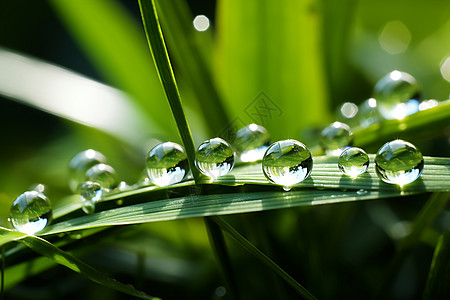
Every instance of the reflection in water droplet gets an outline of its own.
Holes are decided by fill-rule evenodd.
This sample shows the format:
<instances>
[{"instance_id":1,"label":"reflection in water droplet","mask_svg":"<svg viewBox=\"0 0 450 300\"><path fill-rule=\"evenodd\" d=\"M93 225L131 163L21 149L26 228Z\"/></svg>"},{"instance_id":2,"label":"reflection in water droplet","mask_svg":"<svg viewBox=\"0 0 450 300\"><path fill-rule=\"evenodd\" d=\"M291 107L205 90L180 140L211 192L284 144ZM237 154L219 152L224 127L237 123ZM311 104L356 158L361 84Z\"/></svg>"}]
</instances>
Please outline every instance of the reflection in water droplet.
<instances>
[{"instance_id":1,"label":"reflection in water droplet","mask_svg":"<svg viewBox=\"0 0 450 300\"><path fill-rule=\"evenodd\" d=\"M402 119L407 116L417 112L419 108L420 89L414 77L407 73L398 71L392 71L392 72L380 79L375 86L373 96L377 101L377 108L382 117L386 119Z\"/></svg>"},{"instance_id":2,"label":"reflection in water droplet","mask_svg":"<svg viewBox=\"0 0 450 300\"><path fill-rule=\"evenodd\" d=\"M181 145L171 142L165 142L159 144L150 150L147 156L146 164L148 179L157 186L165 186L177 183L184 179L189 171L189 166L186 153ZM144 177L139 184L142 185L146 184Z\"/></svg>"},{"instance_id":3,"label":"reflection in water droplet","mask_svg":"<svg viewBox=\"0 0 450 300\"><path fill-rule=\"evenodd\" d=\"M362 149L356 147L352 147L344 150L341 154L338 160L338 166L341 172L346 175L353 177L351 178L356 178L357 176L366 172L368 168L369 164L369 158L366 152Z\"/></svg>"},{"instance_id":4,"label":"reflection in water droplet","mask_svg":"<svg viewBox=\"0 0 450 300\"><path fill-rule=\"evenodd\" d=\"M368 191L364 189L359 189L356 193L359 195L363 195L368 194Z\"/></svg>"},{"instance_id":5,"label":"reflection in water droplet","mask_svg":"<svg viewBox=\"0 0 450 300\"><path fill-rule=\"evenodd\" d=\"M276 142L269 146L263 159L262 164L263 173L270 182L283 186L285 190L293 185L306 179L309 175L313 166L313 160L310 152L305 145L295 140L289 139Z\"/></svg>"},{"instance_id":6,"label":"reflection in water droplet","mask_svg":"<svg viewBox=\"0 0 450 300\"><path fill-rule=\"evenodd\" d=\"M229 144L224 140L220 138L214 138L201 143L196 152L195 159L195 163L200 172L205 175L213 179L215 179L221 176L225 175L231 171L235 163L235 154L233 150Z\"/></svg>"},{"instance_id":7,"label":"reflection in water droplet","mask_svg":"<svg viewBox=\"0 0 450 300\"><path fill-rule=\"evenodd\" d=\"M253 162L257 161L262 160L264 154L268 147L269 139L269 135L265 128L259 125L255 124L251 124L247 126L238 130L236 134L236 138L233 144L237 151L242 162Z\"/></svg>"},{"instance_id":8,"label":"reflection in water droplet","mask_svg":"<svg viewBox=\"0 0 450 300\"><path fill-rule=\"evenodd\" d=\"M415 181L423 171L424 163L423 157L420 151L411 143L401 140L395 140L385 144L379 149L375 158L376 172L380 179L387 183L396 184L402 187L404 185Z\"/></svg>"},{"instance_id":9,"label":"reflection in water droplet","mask_svg":"<svg viewBox=\"0 0 450 300\"><path fill-rule=\"evenodd\" d=\"M15 229L21 232L29 234L33 234L45 228L50 222L52 218L52 212L51 203L45 195L36 191L27 191L19 196L13 203L11 207L9 217L11 222Z\"/></svg>"},{"instance_id":10,"label":"reflection in water droplet","mask_svg":"<svg viewBox=\"0 0 450 300\"><path fill-rule=\"evenodd\" d=\"M108 165L104 164L97 164L86 171L85 178L84 182L88 181L95 182L99 183L105 190L109 190L113 189L117 187L119 183L119 178L114 168Z\"/></svg>"},{"instance_id":11,"label":"reflection in water droplet","mask_svg":"<svg viewBox=\"0 0 450 300\"><path fill-rule=\"evenodd\" d=\"M85 179L85 174L87 170L97 164L106 163L106 157L99 152L91 149L88 149L77 154L73 157L69 164L69 186L71 191L75 193L79 191L80 186L84 183Z\"/></svg>"},{"instance_id":12,"label":"reflection in water droplet","mask_svg":"<svg viewBox=\"0 0 450 300\"><path fill-rule=\"evenodd\" d=\"M350 128L347 124L339 122L334 122L329 126L324 129L321 133L320 142L322 147L327 155L331 155L336 156L340 155L345 148L352 146L353 142L353 136L352 132Z\"/></svg>"},{"instance_id":13,"label":"reflection in water droplet","mask_svg":"<svg viewBox=\"0 0 450 300\"><path fill-rule=\"evenodd\" d=\"M82 207L83 211L87 214L91 214L95 212L95 203L101 200L102 199L104 190L100 184L96 182L91 182L89 181L84 183L81 187L80 193L82 202Z\"/></svg>"}]
</instances>

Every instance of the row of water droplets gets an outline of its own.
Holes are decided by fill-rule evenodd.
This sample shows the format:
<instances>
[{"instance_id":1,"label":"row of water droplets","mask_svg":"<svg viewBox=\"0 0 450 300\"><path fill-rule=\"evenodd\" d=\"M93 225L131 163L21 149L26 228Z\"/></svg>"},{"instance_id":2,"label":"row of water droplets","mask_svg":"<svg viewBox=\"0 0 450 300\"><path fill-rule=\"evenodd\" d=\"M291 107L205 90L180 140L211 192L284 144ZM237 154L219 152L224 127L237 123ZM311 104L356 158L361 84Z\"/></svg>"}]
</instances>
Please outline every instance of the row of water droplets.
<instances>
[{"instance_id":1,"label":"row of water droplets","mask_svg":"<svg viewBox=\"0 0 450 300\"><path fill-rule=\"evenodd\" d=\"M309 177L313 167L313 158L307 147L301 142L291 139L283 140L270 144L269 135L264 127L256 124L250 124L237 132L233 147L226 141L220 138L213 138L200 144L195 154L195 165L201 173L213 180L230 172L238 158L242 162L250 162L261 161L263 174L272 183L283 186L285 190ZM70 177L69 185L72 191L80 194L83 210L89 214L95 212L95 204L102 199L105 193L114 190L122 190L133 188L120 181L115 169L108 164L105 155L91 149L78 153L69 163ZM413 144L402 140L394 140L383 145L376 154L375 163L376 173L383 182L402 186L412 182L420 176L424 165L422 154ZM171 142L164 142L151 149L146 158L146 178L136 185L152 183L159 186L165 186L175 184L187 178L189 171L187 156L182 146ZM321 132L320 142L326 154L338 156L338 168L344 174L354 178L367 171L369 164L369 157L363 149L352 147L353 137L349 125L339 122L335 122ZM33 234L45 228L51 221L52 211L50 202L41 189L36 189L23 193L13 202L10 212L11 223L18 231ZM389 109L399 111L399 107L408 108L413 96L417 95L416 83L410 75L402 72L394 71L381 79L376 85L374 95L378 96L378 113L390 118L388 113ZM234 148L239 155L237 157Z\"/></svg>"}]
</instances>

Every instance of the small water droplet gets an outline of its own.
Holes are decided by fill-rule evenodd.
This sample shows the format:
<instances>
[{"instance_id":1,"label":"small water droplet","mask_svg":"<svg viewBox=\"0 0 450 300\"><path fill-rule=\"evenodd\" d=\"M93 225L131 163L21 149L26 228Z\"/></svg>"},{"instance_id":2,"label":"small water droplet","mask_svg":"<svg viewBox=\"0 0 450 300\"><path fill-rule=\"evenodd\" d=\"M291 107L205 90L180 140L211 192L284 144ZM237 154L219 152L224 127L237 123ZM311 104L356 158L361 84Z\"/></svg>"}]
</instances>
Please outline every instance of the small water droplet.
<instances>
[{"instance_id":1,"label":"small water droplet","mask_svg":"<svg viewBox=\"0 0 450 300\"><path fill-rule=\"evenodd\" d=\"M290 186L283 186L283 190L287 192L291 190L293 188Z\"/></svg>"},{"instance_id":2,"label":"small water droplet","mask_svg":"<svg viewBox=\"0 0 450 300\"><path fill-rule=\"evenodd\" d=\"M84 183L81 187L81 189L80 193L82 202L82 207L83 211L87 214L91 214L95 212L95 204L102 199L104 190L100 184L96 182L91 182L89 181Z\"/></svg>"},{"instance_id":3,"label":"small water droplet","mask_svg":"<svg viewBox=\"0 0 450 300\"><path fill-rule=\"evenodd\" d=\"M18 231L29 234L33 234L45 228L50 222L52 218L52 212L51 203L45 195L36 191L27 191L19 196L12 204L9 217L12 224Z\"/></svg>"},{"instance_id":4,"label":"small water droplet","mask_svg":"<svg viewBox=\"0 0 450 300\"><path fill-rule=\"evenodd\" d=\"M313 161L311 153L304 144L295 140L289 139L276 142L269 146L264 156L262 163L262 169L264 174L269 181L275 184L281 185L284 187L289 187L306 179L309 175L313 166Z\"/></svg>"},{"instance_id":5,"label":"small water droplet","mask_svg":"<svg viewBox=\"0 0 450 300\"><path fill-rule=\"evenodd\" d=\"M379 149L375 158L375 165L376 172L380 179L386 183L395 184L402 186L415 181L423 171L424 163L423 157L420 151L412 144L406 141L400 140L395 140L385 144Z\"/></svg>"},{"instance_id":6,"label":"small water droplet","mask_svg":"<svg viewBox=\"0 0 450 300\"><path fill-rule=\"evenodd\" d=\"M368 194L368 191L364 189L359 189L359 190L355 192L359 195L363 195Z\"/></svg>"},{"instance_id":7,"label":"small water droplet","mask_svg":"<svg viewBox=\"0 0 450 300\"><path fill-rule=\"evenodd\" d=\"M430 100L425 100L420 103L419 106L419 110L421 111L429 109L435 107L439 105L439 101L432 99L428 99Z\"/></svg>"},{"instance_id":8,"label":"small water droplet","mask_svg":"<svg viewBox=\"0 0 450 300\"><path fill-rule=\"evenodd\" d=\"M221 176L225 175L231 171L235 163L235 154L229 143L224 140L220 138L212 138L214 139L207 140L200 144L196 152L195 159L195 163L200 172L205 175L213 179L215 179Z\"/></svg>"},{"instance_id":9,"label":"small water droplet","mask_svg":"<svg viewBox=\"0 0 450 300\"><path fill-rule=\"evenodd\" d=\"M407 73L395 70L380 79L374 87L373 97L377 100L377 108L382 117L386 119L402 119L406 116L410 115L419 111L419 107L420 89L415 78Z\"/></svg>"},{"instance_id":10,"label":"small water droplet","mask_svg":"<svg viewBox=\"0 0 450 300\"><path fill-rule=\"evenodd\" d=\"M322 130L321 135L320 142L322 147L327 155L339 156L346 147L352 146L353 142L353 134L350 128L347 124L339 122L334 122L329 126Z\"/></svg>"},{"instance_id":11,"label":"small water droplet","mask_svg":"<svg viewBox=\"0 0 450 300\"><path fill-rule=\"evenodd\" d=\"M165 186L177 183L184 179L189 171L189 166L186 153L181 145L171 142L165 142L159 144L150 150L147 156L146 164L148 179L156 185L161 186ZM141 186L145 184L141 182L139 183Z\"/></svg>"},{"instance_id":12,"label":"small water droplet","mask_svg":"<svg viewBox=\"0 0 450 300\"><path fill-rule=\"evenodd\" d=\"M268 147L269 139L269 135L266 129L259 125L253 123L249 125L238 130L236 134L236 138L233 144L239 154L239 157L242 162L253 162L257 161L262 160L264 154Z\"/></svg>"},{"instance_id":13,"label":"small water droplet","mask_svg":"<svg viewBox=\"0 0 450 300\"><path fill-rule=\"evenodd\" d=\"M95 182L99 183L105 190L109 190L113 189L117 187L119 183L119 178L114 168L109 165L103 164L97 164L87 170L85 174L85 178L84 182L88 181Z\"/></svg>"},{"instance_id":14,"label":"small water droplet","mask_svg":"<svg viewBox=\"0 0 450 300\"><path fill-rule=\"evenodd\" d=\"M80 187L85 181L85 174L87 170L97 164L106 163L106 157L99 152L91 149L88 149L77 154L73 157L69 164L69 186L73 193L79 192Z\"/></svg>"},{"instance_id":15,"label":"small water droplet","mask_svg":"<svg viewBox=\"0 0 450 300\"><path fill-rule=\"evenodd\" d=\"M370 98L362 102L358 107L358 112L356 116L357 121L361 127L365 128L371 125L380 121L380 117L377 108L377 103L376 99L372 98Z\"/></svg>"},{"instance_id":16,"label":"small water droplet","mask_svg":"<svg viewBox=\"0 0 450 300\"><path fill-rule=\"evenodd\" d=\"M369 158L366 152L362 149L356 147L352 147L344 150L339 157L338 162L338 166L341 172L346 175L353 177L351 178L356 178L357 176L366 172L368 168L369 164Z\"/></svg>"}]
</instances>

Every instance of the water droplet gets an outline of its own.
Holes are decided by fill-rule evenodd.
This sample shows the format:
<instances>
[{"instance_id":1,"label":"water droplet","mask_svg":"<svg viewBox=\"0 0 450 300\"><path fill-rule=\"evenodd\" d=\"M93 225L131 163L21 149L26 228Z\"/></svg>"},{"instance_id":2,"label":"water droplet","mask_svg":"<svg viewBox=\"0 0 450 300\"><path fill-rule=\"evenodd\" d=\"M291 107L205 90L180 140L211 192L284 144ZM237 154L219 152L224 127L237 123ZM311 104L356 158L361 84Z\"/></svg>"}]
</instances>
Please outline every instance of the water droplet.
<instances>
[{"instance_id":1,"label":"water droplet","mask_svg":"<svg viewBox=\"0 0 450 300\"><path fill-rule=\"evenodd\" d=\"M269 139L269 135L266 129L259 125L253 123L237 131L235 140L233 144L239 154L239 157L242 162L253 162L257 161L262 160L264 154L268 147Z\"/></svg>"},{"instance_id":2,"label":"water droplet","mask_svg":"<svg viewBox=\"0 0 450 300\"><path fill-rule=\"evenodd\" d=\"M165 186L177 183L184 179L189 171L189 166L186 154L182 146L172 142L167 142L159 144L150 150L147 156L146 163L148 177L150 181L159 186Z\"/></svg>"},{"instance_id":3,"label":"water droplet","mask_svg":"<svg viewBox=\"0 0 450 300\"><path fill-rule=\"evenodd\" d=\"M412 144L406 141L400 140L395 140L385 144L379 149L375 158L376 172L380 179L384 182L401 186L415 181L420 175L424 166L424 161L421 152Z\"/></svg>"},{"instance_id":4,"label":"water droplet","mask_svg":"<svg viewBox=\"0 0 450 300\"><path fill-rule=\"evenodd\" d=\"M19 196L12 204L9 217L12 224L18 231L29 234L33 234L45 228L50 222L52 218L52 212L51 203L45 195L36 191L27 191Z\"/></svg>"},{"instance_id":5,"label":"water droplet","mask_svg":"<svg viewBox=\"0 0 450 300\"><path fill-rule=\"evenodd\" d=\"M352 146L353 142L353 134L350 128L347 124L339 122L334 122L329 126L324 129L321 133L320 143L326 154L336 156L340 155L345 148Z\"/></svg>"},{"instance_id":6,"label":"water droplet","mask_svg":"<svg viewBox=\"0 0 450 300\"><path fill-rule=\"evenodd\" d=\"M80 152L75 155L72 159L69 164L69 186L73 193L78 192L81 186L85 181L85 174L87 170L97 164L106 163L106 157L101 153L91 149Z\"/></svg>"},{"instance_id":7,"label":"water droplet","mask_svg":"<svg viewBox=\"0 0 450 300\"><path fill-rule=\"evenodd\" d=\"M81 187L81 190L80 195L81 193L82 207L83 211L87 214L91 214L95 212L95 203L101 200L102 199L104 190L100 184L96 182L92 182L88 181L89 182L85 182Z\"/></svg>"},{"instance_id":8,"label":"water droplet","mask_svg":"<svg viewBox=\"0 0 450 300\"><path fill-rule=\"evenodd\" d=\"M30 186L29 190L33 190L38 192L41 193L45 193L47 189L47 187L43 184L34 184Z\"/></svg>"},{"instance_id":9,"label":"water droplet","mask_svg":"<svg viewBox=\"0 0 450 300\"><path fill-rule=\"evenodd\" d=\"M395 70L380 79L375 86L373 96L377 101L377 108L382 117L386 119L402 119L406 116L410 115L419 111L419 105L420 89L414 77L407 73Z\"/></svg>"},{"instance_id":10,"label":"water droplet","mask_svg":"<svg viewBox=\"0 0 450 300\"><path fill-rule=\"evenodd\" d=\"M86 171L85 178L84 182L88 181L95 182L99 183L104 189L108 190L113 189L117 187L119 183L119 178L114 168L108 165L104 164L97 164Z\"/></svg>"},{"instance_id":11,"label":"water droplet","mask_svg":"<svg viewBox=\"0 0 450 300\"><path fill-rule=\"evenodd\" d=\"M368 194L368 191L364 189L358 189L360 190L356 191L357 195L363 195Z\"/></svg>"},{"instance_id":12,"label":"water droplet","mask_svg":"<svg viewBox=\"0 0 450 300\"><path fill-rule=\"evenodd\" d=\"M235 163L235 154L230 145L224 140L220 138L214 138L201 143L196 152L195 158L195 162L196 166L202 174L212 178L212 179L216 179L217 177L225 175L231 171Z\"/></svg>"},{"instance_id":13,"label":"water droplet","mask_svg":"<svg viewBox=\"0 0 450 300\"><path fill-rule=\"evenodd\" d=\"M346 175L353 177L351 178L356 178L357 176L366 172L368 168L369 164L369 158L366 152L362 149L356 147L352 147L344 150L341 154L338 160L338 166L341 172Z\"/></svg>"},{"instance_id":14,"label":"water droplet","mask_svg":"<svg viewBox=\"0 0 450 300\"><path fill-rule=\"evenodd\" d=\"M361 127L365 128L381 120L377 109L377 103L376 99L372 98L369 98L360 104L358 108L358 112L355 118L356 118L358 122Z\"/></svg>"},{"instance_id":15,"label":"water droplet","mask_svg":"<svg viewBox=\"0 0 450 300\"><path fill-rule=\"evenodd\" d=\"M289 139L276 142L270 145L265 154L262 163L263 173L269 181L275 184L281 185L284 187L289 187L306 179L309 175L313 166L313 161L311 153L304 144L295 140Z\"/></svg>"}]
</instances>

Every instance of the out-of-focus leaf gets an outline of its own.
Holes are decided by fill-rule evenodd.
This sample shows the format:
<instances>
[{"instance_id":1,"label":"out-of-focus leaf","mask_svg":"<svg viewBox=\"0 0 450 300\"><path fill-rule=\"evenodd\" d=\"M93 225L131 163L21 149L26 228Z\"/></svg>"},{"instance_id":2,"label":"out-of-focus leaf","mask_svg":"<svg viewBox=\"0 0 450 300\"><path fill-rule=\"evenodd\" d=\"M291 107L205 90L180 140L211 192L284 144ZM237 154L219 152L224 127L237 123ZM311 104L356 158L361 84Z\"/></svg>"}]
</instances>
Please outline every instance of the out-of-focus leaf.
<instances>
[{"instance_id":1,"label":"out-of-focus leaf","mask_svg":"<svg viewBox=\"0 0 450 300\"><path fill-rule=\"evenodd\" d=\"M95 128L107 133L136 147L141 148L144 141L149 140L152 135L161 134L164 130L159 128L136 107L127 95L116 89L92 80L75 73L39 60L19 54L0 48L0 69L5 71L0 73L0 93L14 100L75 122Z\"/></svg>"},{"instance_id":2,"label":"out-of-focus leaf","mask_svg":"<svg viewBox=\"0 0 450 300\"><path fill-rule=\"evenodd\" d=\"M164 100L164 95L158 80L145 40L145 36L141 26L137 23L120 3L116 1L94 0L58 1L60 0L50 1L61 19L105 77L110 80L113 84L131 95L133 100L147 117L155 122L162 131L164 138L176 138L175 124L170 120L170 111Z\"/></svg>"},{"instance_id":3,"label":"out-of-focus leaf","mask_svg":"<svg viewBox=\"0 0 450 300\"><path fill-rule=\"evenodd\" d=\"M314 0L302 1L283 0L285 1L256 0L244 1L224 0L217 3L217 36L215 66L215 75L230 110L230 118L238 123L258 123L266 127L275 139L298 136L304 127L330 122L327 101L327 93L321 47L321 21L319 1Z\"/></svg>"}]
</instances>

